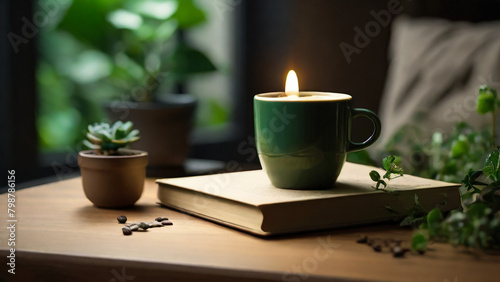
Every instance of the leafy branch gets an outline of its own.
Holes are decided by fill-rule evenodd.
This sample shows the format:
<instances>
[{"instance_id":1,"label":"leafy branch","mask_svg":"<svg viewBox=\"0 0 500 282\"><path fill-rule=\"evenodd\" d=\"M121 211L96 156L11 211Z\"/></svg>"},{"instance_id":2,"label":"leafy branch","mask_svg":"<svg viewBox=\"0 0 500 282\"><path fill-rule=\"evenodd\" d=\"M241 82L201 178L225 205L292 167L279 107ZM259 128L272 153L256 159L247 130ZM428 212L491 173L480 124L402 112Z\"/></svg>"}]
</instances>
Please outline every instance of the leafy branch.
<instances>
[{"instance_id":1,"label":"leafy branch","mask_svg":"<svg viewBox=\"0 0 500 282\"><path fill-rule=\"evenodd\" d=\"M500 101L497 97L497 91L491 87L486 85L481 85L479 89L479 94L476 101L476 110L479 114L483 115L491 112L492 124L492 140L491 144L494 145L495 141L496 134L495 133L496 130L495 111L498 106L500 106Z\"/></svg>"},{"instance_id":2,"label":"leafy branch","mask_svg":"<svg viewBox=\"0 0 500 282\"><path fill-rule=\"evenodd\" d=\"M425 251L428 241L447 242L451 244L480 249L486 249L500 246L500 149L495 149L488 157L481 171L470 171L461 182L466 189L466 192L462 194L463 210L457 210L453 211L446 217L444 217L438 207L432 210L426 215L426 220L419 226L419 230L413 235L412 244L412 248L418 251Z\"/></svg>"},{"instance_id":3,"label":"leafy branch","mask_svg":"<svg viewBox=\"0 0 500 282\"><path fill-rule=\"evenodd\" d=\"M370 171L369 175L372 180L376 182L376 190L380 189L381 184L384 190L387 186L387 182L382 179L387 179L388 181L395 178L402 177L404 172L402 168L398 165L398 161L396 157L391 155L385 158L384 158L382 163L383 167L386 172L382 177L378 172L374 170Z\"/></svg>"}]
</instances>

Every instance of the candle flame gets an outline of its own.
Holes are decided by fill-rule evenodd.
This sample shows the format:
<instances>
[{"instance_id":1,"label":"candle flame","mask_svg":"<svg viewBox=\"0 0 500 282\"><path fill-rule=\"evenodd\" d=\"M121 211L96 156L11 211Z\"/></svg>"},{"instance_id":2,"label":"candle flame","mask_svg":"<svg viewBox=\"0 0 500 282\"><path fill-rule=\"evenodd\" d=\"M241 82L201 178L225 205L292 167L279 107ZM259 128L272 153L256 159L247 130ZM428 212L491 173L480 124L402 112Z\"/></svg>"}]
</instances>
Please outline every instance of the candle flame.
<instances>
[{"instance_id":1,"label":"candle flame","mask_svg":"<svg viewBox=\"0 0 500 282\"><path fill-rule=\"evenodd\" d=\"M285 86L285 92L286 96L299 96L299 88L298 79L296 74L294 70L290 70L287 76Z\"/></svg>"}]
</instances>

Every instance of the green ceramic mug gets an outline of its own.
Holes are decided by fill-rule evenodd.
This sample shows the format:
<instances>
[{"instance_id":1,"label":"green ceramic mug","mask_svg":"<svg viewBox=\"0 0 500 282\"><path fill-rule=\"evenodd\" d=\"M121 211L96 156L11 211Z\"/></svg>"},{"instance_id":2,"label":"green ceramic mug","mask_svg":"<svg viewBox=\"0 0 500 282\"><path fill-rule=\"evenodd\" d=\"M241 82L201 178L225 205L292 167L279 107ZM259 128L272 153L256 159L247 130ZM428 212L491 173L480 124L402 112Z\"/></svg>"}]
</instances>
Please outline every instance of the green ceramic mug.
<instances>
[{"instance_id":1,"label":"green ceramic mug","mask_svg":"<svg viewBox=\"0 0 500 282\"><path fill-rule=\"evenodd\" d=\"M379 137L381 130L381 124L379 118L372 112L366 109L352 108L351 103L352 96L346 94L319 92L300 92L300 97L284 97L284 92L261 93L254 97L254 113L257 148L261 164L275 187L294 189L327 189L332 187L339 175L345 161L347 152L362 150L373 144ZM374 128L372 135L362 143L355 143L350 141L351 125L354 118L362 116L368 118L373 122Z\"/></svg>"}]
</instances>

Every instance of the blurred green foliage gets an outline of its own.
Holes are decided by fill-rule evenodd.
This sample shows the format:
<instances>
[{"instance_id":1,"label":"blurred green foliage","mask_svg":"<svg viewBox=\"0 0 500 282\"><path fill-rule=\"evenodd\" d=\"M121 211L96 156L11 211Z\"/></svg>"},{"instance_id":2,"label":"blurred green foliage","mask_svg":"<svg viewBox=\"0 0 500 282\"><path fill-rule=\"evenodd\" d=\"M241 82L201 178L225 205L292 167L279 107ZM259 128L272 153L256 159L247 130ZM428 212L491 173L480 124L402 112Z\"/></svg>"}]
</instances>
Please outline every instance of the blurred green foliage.
<instances>
[{"instance_id":1,"label":"blurred green foliage","mask_svg":"<svg viewBox=\"0 0 500 282\"><path fill-rule=\"evenodd\" d=\"M422 115L417 115L414 122L402 126L386 144L382 152L379 152L375 159L380 159L388 155L394 155L399 157L401 166L405 169L405 173L438 180L459 183L468 172L483 165L488 155L495 146L495 111L500 105L496 90L486 85L481 85L479 89L476 104L476 111L480 114L491 113L492 124L490 128L482 130L474 129L465 122L457 123L450 134L446 135L440 132L435 132L428 137L418 125ZM369 153L364 151L349 154L347 160L358 163L370 165L377 164L372 159Z\"/></svg>"},{"instance_id":2,"label":"blurred green foliage","mask_svg":"<svg viewBox=\"0 0 500 282\"><path fill-rule=\"evenodd\" d=\"M463 176L471 169L482 166L488 154L493 147L491 130L487 130L477 131L464 122L456 123L455 127L449 136L445 136L440 132L434 132L428 140L421 137L424 135L419 127L414 124L410 124L403 126L387 144L385 148L386 154L391 154L401 156L401 164L405 169L407 173L423 177L458 183L462 180Z\"/></svg>"},{"instance_id":3,"label":"blurred green foliage","mask_svg":"<svg viewBox=\"0 0 500 282\"><path fill-rule=\"evenodd\" d=\"M85 130L86 125L104 118L103 103L113 99L143 101L155 101L155 92L172 93L175 86L186 81L191 75L214 72L216 68L209 58L201 51L191 46L184 38L183 33L191 28L199 26L207 21L206 12L193 0L147 0L143 1L127 0L70 0L58 6L58 12L47 17L48 23L41 28L38 41L39 47L39 60L37 74L39 93L39 109L37 123L41 150L64 150L67 145L76 146ZM227 111L214 101L208 107L215 110L214 122L227 121ZM133 92L138 86L146 91ZM43 1L39 1L37 7L43 7Z\"/></svg>"}]
</instances>

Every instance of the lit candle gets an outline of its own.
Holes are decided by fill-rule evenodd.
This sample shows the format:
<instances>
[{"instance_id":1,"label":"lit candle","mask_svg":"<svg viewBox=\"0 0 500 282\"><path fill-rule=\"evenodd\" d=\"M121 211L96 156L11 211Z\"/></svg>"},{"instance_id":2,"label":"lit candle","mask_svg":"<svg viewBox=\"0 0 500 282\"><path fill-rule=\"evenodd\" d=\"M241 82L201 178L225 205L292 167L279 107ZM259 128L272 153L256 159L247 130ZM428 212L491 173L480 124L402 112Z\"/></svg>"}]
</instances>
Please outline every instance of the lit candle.
<instances>
[{"instance_id":1,"label":"lit candle","mask_svg":"<svg viewBox=\"0 0 500 282\"><path fill-rule=\"evenodd\" d=\"M256 95L256 99L260 100L269 101L274 101L281 100L279 101L301 102L305 102L323 100L335 101L340 100L347 100L352 99L350 95L338 93L333 93L314 91L299 91L299 86L298 79L297 75L294 70L290 70L288 73L285 84L285 92L275 92L263 93Z\"/></svg>"},{"instance_id":2,"label":"lit candle","mask_svg":"<svg viewBox=\"0 0 500 282\"><path fill-rule=\"evenodd\" d=\"M291 98L298 98L299 96L299 89L298 78L294 70L290 70L288 73L286 80L285 87L285 95ZM291 97L294 96L296 97Z\"/></svg>"}]
</instances>

